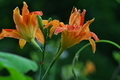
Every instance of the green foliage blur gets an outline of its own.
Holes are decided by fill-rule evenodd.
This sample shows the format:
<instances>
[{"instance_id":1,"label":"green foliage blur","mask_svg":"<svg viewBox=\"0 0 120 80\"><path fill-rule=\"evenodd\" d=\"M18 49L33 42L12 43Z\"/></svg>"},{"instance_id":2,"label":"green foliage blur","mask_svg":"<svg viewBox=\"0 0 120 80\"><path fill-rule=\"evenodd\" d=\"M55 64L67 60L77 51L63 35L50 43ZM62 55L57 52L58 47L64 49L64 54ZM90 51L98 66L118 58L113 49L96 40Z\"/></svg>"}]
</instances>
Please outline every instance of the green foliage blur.
<instances>
[{"instance_id":1,"label":"green foliage blur","mask_svg":"<svg viewBox=\"0 0 120 80\"><path fill-rule=\"evenodd\" d=\"M23 0L28 4L30 12L31 11L43 11L43 15L42 17L43 19L47 19L50 17L54 18L52 19L57 19L65 23L68 23L69 18L71 11L73 7L74 6L81 10L86 9L85 21L95 18L95 20L90 26L91 31L92 31L98 35L99 39L101 39L110 40L115 42L118 44L120 44L120 18L120 5L119 0ZM95 54L92 53L91 46L88 47L80 53L79 62L81 62L84 64L89 60L93 62L96 67L96 72L92 74L87 75L88 80L110 80L114 74L114 72L118 65L119 64L115 59L113 55L114 53L112 52L116 51L120 51L119 49L112 45L105 43L97 43L97 49ZM51 69L50 73L46 79L47 80L63 80L68 78L65 78L65 73L63 77L64 70L63 69L72 63L72 60L75 54L81 47L87 43L89 42L87 41L82 41L82 42L72 47L67 50L66 51L56 63L54 67ZM23 5L23 1L21 0L0 0L0 31L3 29L15 29L15 25L13 21L13 11L17 6L21 9ZM27 43L23 49L20 49L19 44L17 39L7 38L3 38L5 39L0 40L0 51L12 53L31 59L37 59L37 56L34 55L35 52L35 48L29 43ZM47 46L46 50L49 52L46 52L45 57L47 65L52 59L55 54L55 49L56 51L58 46L55 41L60 39L60 35L59 37L53 36L52 40L50 41L50 45L47 45ZM69 80L73 80L73 78L71 79L67 79ZM115 78L117 79L115 80L120 80L120 79ZM32 72L30 75L33 74ZM68 76L67 73L66 76ZM116 74L119 75L120 75L120 74Z\"/></svg>"}]
</instances>

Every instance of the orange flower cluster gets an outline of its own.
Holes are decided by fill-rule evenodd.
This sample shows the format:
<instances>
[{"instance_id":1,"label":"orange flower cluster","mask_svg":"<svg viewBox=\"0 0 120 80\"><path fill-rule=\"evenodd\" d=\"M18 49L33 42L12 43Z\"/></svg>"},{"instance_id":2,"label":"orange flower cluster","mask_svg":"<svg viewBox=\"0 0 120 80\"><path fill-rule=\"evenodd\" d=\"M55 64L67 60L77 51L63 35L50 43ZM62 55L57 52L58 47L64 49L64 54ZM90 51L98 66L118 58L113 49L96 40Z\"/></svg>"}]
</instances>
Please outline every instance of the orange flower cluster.
<instances>
[{"instance_id":1,"label":"orange flower cluster","mask_svg":"<svg viewBox=\"0 0 120 80\"><path fill-rule=\"evenodd\" d=\"M86 10L83 10L82 14L81 12L80 14L80 10L78 10L75 8L74 7L73 11L70 16L69 20L69 24L63 24L65 23L58 21L60 20L54 20L49 23L44 27L47 28L51 25L53 25L53 26L50 31L51 35L50 33L50 37L52 36L53 32L56 34L60 33L61 31L62 35L61 42L61 47L64 49L66 49L76 44L81 42L83 40L89 40L92 46L93 51L94 53L96 49L96 45L94 41L91 37L92 37L97 41L99 40L95 33L91 32L89 28L89 25L95 20L93 19L89 21L87 21L84 25L84 17Z\"/></svg>"},{"instance_id":2,"label":"orange flower cluster","mask_svg":"<svg viewBox=\"0 0 120 80\"><path fill-rule=\"evenodd\" d=\"M24 2L22 3L24 4L22 10L22 15L20 15L20 11L18 7L16 7L13 11L13 19L16 25L16 30L14 29L2 29L2 31L0 35L0 39L3 39L5 37L11 37L19 39L19 44L22 49L26 43L26 41L28 42L30 41L36 37L39 42L43 44L44 44L44 37L40 29L39 28L39 27L36 16L37 15L43 16L41 15L43 14L42 11L31 12L31 13L29 12L27 4Z\"/></svg>"},{"instance_id":3,"label":"orange flower cluster","mask_svg":"<svg viewBox=\"0 0 120 80\"><path fill-rule=\"evenodd\" d=\"M91 32L89 28L89 26L94 20L95 19L90 20L85 23L84 22L84 18L86 11L87 10L83 10L82 14L79 9L78 11L77 8L74 8L70 16L69 20L69 24L63 24L65 23L58 21L60 20L55 20L48 22L47 20L43 20L44 26L45 24L44 28L49 28L47 27L52 26L50 30L50 35L49 33L50 38L53 34L63 33L61 35L61 46L64 50L71 47L76 44L79 43L84 40L89 40L92 46L93 51L94 53L96 49L96 45L92 37L97 41L99 40L95 33ZM19 44L21 48L23 48L26 42L30 42L31 40L36 38L40 43L44 44L45 41L44 37L45 37L39 27L38 22L36 15L38 15L42 16L42 11L29 12L27 4L24 1L23 4L22 15L20 15L20 11L18 7L15 8L13 12L13 19L16 25L16 30L14 29L3 29L1 33L0 34L0 39L3 39L5 37L11 37L19 39Z\"/></svg>"}]
</instances>

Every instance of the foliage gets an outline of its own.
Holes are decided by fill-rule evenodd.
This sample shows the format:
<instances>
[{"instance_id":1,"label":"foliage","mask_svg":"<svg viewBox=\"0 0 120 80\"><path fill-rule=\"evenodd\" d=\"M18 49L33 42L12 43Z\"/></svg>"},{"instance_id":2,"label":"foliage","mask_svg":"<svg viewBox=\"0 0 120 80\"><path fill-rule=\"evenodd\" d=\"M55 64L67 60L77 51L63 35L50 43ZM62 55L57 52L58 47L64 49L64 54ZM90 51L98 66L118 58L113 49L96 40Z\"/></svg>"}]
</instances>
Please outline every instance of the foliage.
<instances>
[{"instance_id":1,"label":"foliage","mask_svg":"<svg viewBox=\"0 0 120 80\"><path fill-rule=\"evenodd\" d=\"M14 54L2 52L0 52L0 66L1 64L0 68L2 66L4 68L13 68L17 70L22 73L25 73L29 71L30 70L36 71L38 68L37 64L35 62L25 58L18 56Z\"/></svg>"},{"instance_id":2,"label":"foliage","mask_svg":"<svg viewBox=\"0 0 120 80\"><path fill-rule=\"evenodd\" d=\"M6 69L7 69L10 74L10 76L5 77L1 76L0 79L1 80L16 80L17 77L17 80L33 80L29 77L22 74L25 73L26 73L31 70L36 71L38 68L37 64L35 62L25 58L18 56L14 54L2 52L0 52L0 68L1 70L5 68Z\"/></svg>"},{"instance_id":3,"label":"foliage","mask_svg":"<svg viewBox=\"0 0 120 80\"><path fill-rule=\"evenodd\" d=\"M120 20L119 16L120 12L119 9L120 5L120 1L118 0L102 0L98 1L92 0L36 0L32 1L28 0L24 0L29 6L30 11L43 11L43 14L42 19L47 19L52 16L53 20L57 19L68 24L68 19L70 15L72 7L74 6L81 10L81 12L85 9L87 10L86 14L85 21L95 18L95 21L91 24L90 29L97 34L100 40L103 39L109 40L118 43L116 44L120 44L120 37L119 39L120 31L119 33L120 27ZM21 51L20 47L18 45L18 40L9 38L5 38L5 39L0 40L0 80L16 80L17 76L19 78L17 80L31 80L36 78L36 74L37 74L36 70L39 70L37 65L34 61L38 62L42 60L38 60L41 59L42 53L38 51L36 51L37 49L30 44L32 43L27 43ZM97 43L96 48L97 48L95 54L92 53L90 45L82 51L79 55L78 61L77 68L75 66L75 69L79 70L79 74L84 67L85 69L85 65L88 60L92 61L94 63L96 70L94 73L91 73L87 75L83 76L84 77L89 80L108 80L112 79L111 77L112 75L113 77L115 69L120 65L118 65L120 61L119 49L116 47L112 45L104 43ZM67 49L65 53L63 53L59 60L55 64L52 69L48 72L48 74L45 79L48 80L55 80L74 79L71 70L72 61L73 57L77 51L83 47L87 42L88 41L83 41L79 44L75 45L75 46L68 49ZM0 0L0 30L0 32L2 28L7 29L5 28L14 29L15 25L12 18L12 13L13 9L18 5L21 11L22 5L23 0L9 0L11 1L5 0ZM46 48L45 58L43 72L46 70L49 64L54 57L59 47L57 41L59 42L60 36L61 34L57 35L53 35L50 41L47 41ZM120 78L119 74L114 78L119 80ZM28 74L30 70L34 71L29 74ZM4 69L8 70L3 73ZM77 75L80 79L80 75L77 74ZM40 46L42 45L37 42ZM65 73L69 75L64 75ZM10 74L8 75L6 77L6 74ZM64 56L64 58L61 57ZM8 52L10 53L5 53ZM82 69L81 68L82 65Z\"/></svg>"}]
</instances>

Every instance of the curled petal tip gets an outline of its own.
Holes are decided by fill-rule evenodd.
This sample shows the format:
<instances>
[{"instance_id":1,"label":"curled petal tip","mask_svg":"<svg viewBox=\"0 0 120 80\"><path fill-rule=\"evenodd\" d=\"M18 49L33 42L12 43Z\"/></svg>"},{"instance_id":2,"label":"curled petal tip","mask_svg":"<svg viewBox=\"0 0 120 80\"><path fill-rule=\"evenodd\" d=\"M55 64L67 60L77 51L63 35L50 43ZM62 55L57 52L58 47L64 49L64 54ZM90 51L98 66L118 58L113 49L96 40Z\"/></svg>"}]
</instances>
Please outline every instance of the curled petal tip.
<instances>
[{"instance_id":1,"label":"curled petal tip","mask_svg":"<svg viewBox=\"0 0 120 80\"><path fill-rule=\"evenodd\" d=\"M92 20L89 20L93 22L95 19L94 17Z\"/></svg>"},{"instance_id":2,"label":"curled petal tip","mask_svg":"<svg viewBox=\"0 0 120 80\"><path fill-rule=\"evenodd\" d=\"M26 2L23 2L23 9L26 8L28 8L28 6Z\"/></svg>"},{"instance_id":3,"label":"curled petal tip","mask_svg":"<svg viewBox=\"0 0 120 80\"><path fill-rule=\"evenodd\" d=\"M13 11L15 11L19 9L17 6Z\"/></svg>"},{"instance_id":4,"label":"curled petal tip","mask_svg":"<svg viewBox=\"0 0 120 80\"><path fill-rule=\"evenodd\" d=\"M81 14L83 16L83 18L86 12L86 10L84 8L83 11Z\"/></svg>"},{"instance_id":5,"label":"curled petal tip","mask_svg":"<svg viewBox=\"0 0 120 80\"><path fill-rule=\"evenodd\" d=\"M84 14L86 11L86 9L83 9Z\"/></svg>"},{"instance_id":6,"label":"curled petal tip","mask_svg":"<svg viewBox=\"0 0 120 80\"><path fill-rule=\"evenodd\" d=\"M15 17L15 15L20 13L19 8L17 7L13 10L13 14Z\"/></svg>"},{"instance_id":7,"label":"curled petal tip","mask_svg":"<svg viewBox=\"0 0 120 80\"><path fill-rule=\"evenodd\" d=\"M91 36L96 40L94 41L99 41L99 39L95 33L91 32L90 31Z\"/></svg>"},{"instance_id":8,"label":"curled petal tip","mask_svg":"<svg viewBox=\"0 0 120 80\"><path fill-rule=\"evenodd\" d=\"M22 3L25 5L27 5L25 1Z\"/></svg>"},{"instance_id":9,"label":"curled petal tip","mask_svg":"<svg viewBox=\"0 0 120 80\"><path fill-rule=\"evenodd\" d=\"M95 53L96 49L96 45L93 39L89 39L90 45L91 43L93 53Z\"/></svg>"},{"instance_id":10,"label":"curled petal tip","mask_svg":"<svg viewBox=\"0 0 120 80\"><path fill-rule=\"evenodd\" d=\"M94 20L95 20L95 18L91 19Z\"/></svg>"},{"instance_id":11,"label":"curled petal tip","mask_svg":"<svg viewBox=\"0 0 120 80\"><path fill-rule=\"evenodd\" d=\"M94 18L90 20L87 22L91 23L96 19Z\"/></svg>"},{"instance_id":12,"label":"curled petal tip","mask_svg":"<svg viewBox=\"0 0 120 80\"><path fill-rule=\"evenodd\" d=\"M71 12L71 13L76 12L77 12L77 8L74 6Z\"/></svg>"},{"instance_id":13,"label":"curled petal tip","mask_svg":"<svg viewBox=\"0 0 120 80\"><path fill-rule=\"evenodd\" d=\"M77 8L75 6L74 10L77 11Z\"/></svg>"}]
</instances>

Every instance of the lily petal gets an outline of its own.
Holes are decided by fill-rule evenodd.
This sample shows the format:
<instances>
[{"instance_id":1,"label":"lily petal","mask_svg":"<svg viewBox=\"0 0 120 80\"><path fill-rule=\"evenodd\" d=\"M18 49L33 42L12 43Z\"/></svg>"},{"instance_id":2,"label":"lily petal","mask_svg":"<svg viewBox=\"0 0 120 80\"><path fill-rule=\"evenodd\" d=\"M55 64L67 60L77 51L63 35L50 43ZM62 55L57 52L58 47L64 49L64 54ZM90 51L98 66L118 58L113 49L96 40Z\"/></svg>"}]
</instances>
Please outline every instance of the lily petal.
<instances>
[{"instance_id":1,"label":"lily petal","mask_svg":"<svg viewBox=\"0 0 120 80\"><path fill-rule=\"evenodd\" d=\"M22 15L24 17L29 14L28 5L27 6L26 2L23 2Z\"/></svg>"},{"instance_id":2,"label":"lily petal","mask_svg":"<svg viewBox=\"0 0 120 80\"><path fill-rule=\"evenodd\" d=\"M52 35L57 28L56 27L52 27L50 30L49 38L50 37L51 39Z\"/></svg>"},{"instance_id":3,"label":"lily petal","mask_svg":"<svg viewBox=\"0 0 120 80\"><path fill-rule=\"evenodd\" d=\"M60 27L60 23L59 20L54 20L48 23L48 24L43 27L46 28L47 28L52 25L59 27Z\"/></svg>"},{"instance_id":4,"label":"lily petal","mask_svg":"<svg viewBox=\"0 0 120 80\"><path fill-rule=\"evenodd\" d=\"M23 48L26 43L26 40L22 39L19 39L19 43L21 50Z\"/></svg>"},{"instance_id":5,"label":"lily petal","mask_svg":"<svg viewBox=\"0 0 120 80\"><path fill-rule=\"evenodd\" d=\"M21 15L20 14L19 8L17 6L13 11L13 19L15 23L17 26L22 26L20 27L25 26L23 24L23 20Z\"/></svg>"},{"instance_id":6,"label":"lily petal","mask_svg":"<svg viewBox=\"0 0 120 80\"><path fill-rule=\"evenodd\" d=\"M41 30L38 28L36 32L36 39L42 44L44 44L44 36Z\"/></svg>"},{"instance_id":7,"label":"lily petal","mask_svg":"<svg viewBox=\"0 0 120 80\"><path fill-rule=\"evenodd\" d=\"M73 25L75 21L75 20L79 14L79 13L75 7L72 11L73 11L70 16L69 21L69 25Z\"/></svg>"},{"instance_id":8,"label":"lily petal","mask_svg":"<svg viewBox=\"0 0 120 80\"><path fill-rule=\"evenodd\" d=\"M19 32L19 31L12 29L2 29L2 31L0 35L0 39L3 39L5 37L11 37L15 38L20 39L22 38Z\"/></svg>"},{"instance_id":9,"label":"lily petal","mask_svg":"<svg viewBox=\"0 0 120 80\"><path fill-rule=\"evenodd\" d=\"M56 34L60 33L60 32L64 31L67 28L59 27L57 29L55 28L52 32L54 31L56 31L54 32ZM51 28L52 29L53 27ZM56 30L55 29L56 29Z\"/></svg>"},{"instance_id":10,"label":"lily petal","mask_svg":"<svg viewBox=\"0 0 120 80\"><path fill-rule=\"evenodd\" d=\"M85 8L81 14L81 21L80 19L81 23L80 21L80 26L83 26L84 22L84 20L85 16L84 18L86 11Z\"/></svg>"},{"instance_id":11,"label":"lily petal","mask_svg":"<svg viewBox=\"0 0 120 80\"><path fill-rule=\"evenodd\" d=\"M90 45L91 43L93 53L95 53L96 49L96 45L93 39L89 39Z\"/></svg>"},{"instance_id":12,"label":"lily petal","mask_svg":"<svg viewBox=\"0 0 120 80\"><path fill-rule=\"evenodd\" d=\"M42 21L44 25L48 24L48 20L42 20Z\"/></svg>"},{"instance_id":13,"label":"lily petal","mask_svg":"<svg viewBox=\"0 0 120 80\"><path fill-rule=\"evenodd\" d=\"M95 41L99 41L99 39L95 33L91 32L90 33L95 40Z\"/></svg>"},{"instance_id":14,"label":"lily petal","mask_svg":"<svg viewBox=\"0 0 120 80\"><path fill-rule=\"evenodd\" d=\"M86 22L82 27L82 31L84 31L88 32L89 30L89 25L94 21L94 17L93 19Z\"/></svg>"},{"instance_id":15,"label":"lily petal","mask_svg":"<svg viewBox=\"0 0 120 80\"><path fill-rule=\"evenodd\" d=\"M42 16L43 15L42 11L33 11L35 12L30 12L30 14L33 14Z\"/></svg>"}]
</instances>

